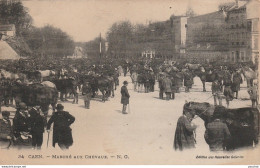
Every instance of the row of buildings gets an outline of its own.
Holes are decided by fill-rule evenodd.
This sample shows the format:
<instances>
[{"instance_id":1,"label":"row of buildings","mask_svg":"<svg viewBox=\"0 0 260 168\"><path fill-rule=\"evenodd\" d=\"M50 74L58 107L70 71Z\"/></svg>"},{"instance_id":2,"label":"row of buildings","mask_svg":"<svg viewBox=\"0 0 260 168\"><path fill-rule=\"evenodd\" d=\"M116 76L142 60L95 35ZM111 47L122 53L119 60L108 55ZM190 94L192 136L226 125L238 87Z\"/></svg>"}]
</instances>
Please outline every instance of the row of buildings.
<instances>
[{"instance_id":1,"label":"row of buildings","mask_svg":"<svg viewBox=\"0 0 260 168\"><path fill-rule=\"evenodd\" d=\"M251 61L253 62L257 61L259 54L258 38L259 34L259 6L260 2L256 0L239 1L237 0L233 3L224 4L219 7L219 11L193 17L181 16L175 16L171 17L174 48L174 55L178 58L183 58L193 60L207 60L215 61L217 60L233 62L247 62Z\"/></svg>"},{"instance_id":2,"label":"row of buildings","mask_svg":"<svg viewBox=\"0 0 260 168\"><path fill-rule=\"evenodd\" d=\"M221 4L218 11L202 15L190 17L186 16L171 16L169 20L162 22L167 28L168 35L161 43L167 43L168 47L168 52L167 58L172 57L176 59L183 59L193 61L212 61L235 62L247 62L251 61L255 62L258 58L259 54L258 38L259 34L259 8L260 2L257 0L237 0L232 3ZM157 51L155 45L148 45L144 44L144 50L141 52L143 57L161 57L160 51ZM150 24L148 28L153 29L153 24Z\"/></svg>"}]
</instances>

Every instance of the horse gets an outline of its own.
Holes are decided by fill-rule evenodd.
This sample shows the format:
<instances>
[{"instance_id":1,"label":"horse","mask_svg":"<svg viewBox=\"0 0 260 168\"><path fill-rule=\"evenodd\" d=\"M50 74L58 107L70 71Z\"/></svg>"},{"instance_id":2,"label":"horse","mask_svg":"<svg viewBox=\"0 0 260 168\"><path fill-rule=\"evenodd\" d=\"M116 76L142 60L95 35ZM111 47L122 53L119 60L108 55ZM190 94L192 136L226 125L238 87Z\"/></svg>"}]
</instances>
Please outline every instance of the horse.
<instances>
[{"instance_id":1,"label":"horse","mask_svg":"<svg viewBox=\"0 0 260 168\"><path fill-rule=\"evenodd\" d=\"M93 75L87 75L85 79L85 81L91 82L90 83L90 84L92 91L92 97L93 99L96 95L96 93L99 89L102 94L102 102L105 102L108 98L109 96L114 97L114 86L116 86L115 80L114 77L112 77L105 75L95 75L91 74Z\"/></svg>"},{"instance_id":2,"label":"horse","mask_svg":"<svg viewBox=\"0 0 260 168\"><path fill-rule=\"evenodd\" d=\"M228 150L233 150L246 147L253 147L253 144L258 144L259 126L259 113L258 109L254 108L245 107L245 108L230 109L226 109L225 112L221 113L221 121L227 124L228 127L231 135L231 138L225 147ZM204 122L205 128L209 122L213 121L214 107L214 106L208 103L204 102L205 103L192 102L188 102L184 105L192 109L193 116L194 115L196 115L201 118Z\"/></svg>"},{"instance_id":3,"label":"horse","mask_svg":"<svg viewBox=\"0 0 260 168\"><path fill-rule=\"evenodd\" d=\"M242 73L247 82L247 86L248 88L252 86L253 86L253 80L257 79L257 72L253 71L251 68L247 67L244 67L239 70L242 72Z\"/></svg>"},{"instance_id":4,"label":"horse","mask_svg":"<svg viewBox=\"0 0 260 168\"><path fill-rule=\"evenodd\" d=\"M113 98L114 96L114 79L113 77L105 76L102 75L102 76L96 78L96 81L98 88L102 94L102 102L105 102L108 98L108 97L112 95Z\"/></svg>"},{"instance_id":5,"label":"horse","mask_svg":"<svg viewBox=\"0 0 260 168\"><path fill-rule=\"evenodd\" d=\"M40 80L41 82L45 79L55 75L56 74L55 71L51 70L40 70L38 71L40 74Z\"/></svg>"},{"instance_id":6,"label":"horse","mask_svg":"<svg viewBox=\"0 0 260 168\"><path fill-rule=\"evenodd\" d=\"M67 101L67 95L68 93L72 93L74 95L74 99L76 95L77 97L76 87L77 83L76 82L73 78L69 78L67 79L55 79L50 82L53 82L54 83L57 89L60 93L60 97L61 101L64 101L64 94L65 96L65 101Z\"/></svg>"},{"instance_id":7,"label":"horse","mask_svg":"<svg viewBox=\"0 0 260 168\"><path fill-rule=\"evenodd\" d=\"M47 117L49 108L49 105L51 105L54 113L55 109L58 99L58 91L56 88L47 86L46 84L37 83L26 85L25 84L16 82L12 87L13 91L13 96L15 100L16 105L17 105L21 102L23 102L28 106L40 106L45 117Z\"/></svg>"},{"instance_id":8,"label":"horse","mask_svg":"<svg viewBox=\"0 0 260 168\"><path fill-rule=\"evenodd\" d=\"M200 70L201 66L200 64L193 64L187 63L186 62L185 67L192 71L199 70Z\"/></svg>"}]
</instances>

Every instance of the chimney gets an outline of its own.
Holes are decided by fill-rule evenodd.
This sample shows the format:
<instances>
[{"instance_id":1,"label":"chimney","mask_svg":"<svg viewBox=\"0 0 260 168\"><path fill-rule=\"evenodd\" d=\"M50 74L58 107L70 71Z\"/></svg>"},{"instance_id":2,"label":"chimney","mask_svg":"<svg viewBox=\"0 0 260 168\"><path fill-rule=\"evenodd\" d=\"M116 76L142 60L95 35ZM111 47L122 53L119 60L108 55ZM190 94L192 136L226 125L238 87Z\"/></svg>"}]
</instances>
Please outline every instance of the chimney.
<instances>
[{"instance_id":1,"label":"chimney","mask_svg":"<svg viewBox=\"0 0 260 168\"><path fill-rule=\"evenodd\" d=\"M235 4L236 2L235 7L238 8L238 0L234 0L236 1Z\"/></svg>"}]
</instances>

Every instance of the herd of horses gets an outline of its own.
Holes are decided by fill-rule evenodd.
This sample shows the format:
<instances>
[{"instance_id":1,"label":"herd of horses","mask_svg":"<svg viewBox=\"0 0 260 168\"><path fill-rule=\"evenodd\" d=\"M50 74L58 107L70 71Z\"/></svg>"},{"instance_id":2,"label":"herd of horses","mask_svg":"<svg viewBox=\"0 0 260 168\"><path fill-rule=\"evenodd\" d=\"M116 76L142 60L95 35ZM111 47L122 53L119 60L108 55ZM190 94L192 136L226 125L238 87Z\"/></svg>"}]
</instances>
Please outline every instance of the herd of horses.
<instances>
[{"instance_id":1,"label":"herd of horses","mask_svg":"<svg viewBox=\"0 0 260 168\"><path fill-rule=\"evenodd\" d=\"M195 77L199 77L202 83L204 93L205 91L206 93L206 82L212 82L217 79L222 85L225 81L225 72L227 71L231 73L238 72L244 77L244 79L247 83L247 87L253 86L253 81L257 79L257 71L251 70L253 69L248 66L240 66L235 68L231 68L227 69L227 67L221 66L214 66L216 67L210 66L204 66L200 64L195 64L185 63L187 64L179 65L168 65L163 64L159 66L154 66L149 69L146 69L146 71L150 71L151 68L154 73L156 79L157 78L158 80L158 75L161 74L166 74L169 76L174 78L179 81L179 80L183 81L184 75L188 72L192 74L193 78ZM146 82L150 80L149 75L146 75L145 71L143 67L139 68L138 64L137 66L129 68L130 73L137 73L136 78L137 79L132 79L132 81L136 81L138 86L138 90L142 90L142 89L146 83ZM228 76L228 80L230 80L230 77ZM179 84L182 85L182 82Z\"/></svg>"},{"instance_id":2,"label":"herd of horses","mask_svg":"<svg viewBox=\"0 0 260 168\"><path fill-rule=\"evenodd\" d=\"M112 76L102 74L88 73L89 74L83 73L85 74L76 73L72 74L68 77L63 78L55 76L55 73L51 72L47 75L43 75L42 71L15 74L1 69L0 82L0 113L1 111L1 106L5 101L6 105L12 103L14 99L17 106L19 102L23 102L30 106L40 106L44 114L48 115L49 106L52 106L53 111L55 111L55 107L59 98L62 101L66 101L69 94L74 96L74 100L81 88L84 83L88 82L92 89L92 97L96 96L99 90L102 94L101 101L105 102L110 96L114 98L114 91L119 83L118 82L118 76L115 72ZM35 82L27 82L33 80Z\"/></svg>"}]
</instances>

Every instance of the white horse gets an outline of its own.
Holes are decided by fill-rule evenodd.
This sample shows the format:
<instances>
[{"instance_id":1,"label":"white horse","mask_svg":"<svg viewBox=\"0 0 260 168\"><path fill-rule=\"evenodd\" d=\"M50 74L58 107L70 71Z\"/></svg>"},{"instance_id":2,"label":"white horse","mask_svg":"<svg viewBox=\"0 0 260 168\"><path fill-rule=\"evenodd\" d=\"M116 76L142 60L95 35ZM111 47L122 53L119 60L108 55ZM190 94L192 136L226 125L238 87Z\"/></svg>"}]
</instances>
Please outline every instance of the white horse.
<instances>
[{"instance_id":1,"label":"white horse","mask_svg":"<svg viewBox=\"0 0 260 168\"><path fill-rule=\"evenodd\" d=\"M256 74L258 73L252 70L252 69L248 67L245 67L241 69L241 71L243 75L247 82L247 87L249 87L253 86L253 82L256 78L257 79L258 74Z\"/></svg>"}]
</instances>

